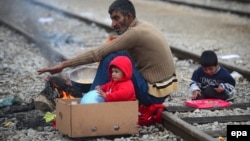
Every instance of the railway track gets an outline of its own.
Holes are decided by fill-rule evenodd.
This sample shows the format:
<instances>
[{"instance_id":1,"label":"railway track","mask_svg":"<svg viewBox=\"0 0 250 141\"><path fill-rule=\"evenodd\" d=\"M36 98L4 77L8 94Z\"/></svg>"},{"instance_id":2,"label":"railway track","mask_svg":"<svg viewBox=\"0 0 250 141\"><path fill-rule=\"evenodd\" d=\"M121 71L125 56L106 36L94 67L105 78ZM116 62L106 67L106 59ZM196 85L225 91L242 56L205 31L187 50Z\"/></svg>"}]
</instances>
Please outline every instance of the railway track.
<instances>
[{"instance_id":1,"label":"railway track","mask_svg":"<svg viewBox=\"0 0 250 141\"><path fill-rule=\"evenodd\" d=\"M161 0L163 1L171 3L180 5L184 5L197 8L205 9L215 11L221 12L225 12L235 14L244 17L250 17L250 11L243 11L242 9L236 8L232 8L232 4L233 5L236 3L245 2L241 4L244 6L244 4L249 4L250 1L244 0L246 1L232 0L226 1L228 3L230 3L229 6L223 6L223 4L218 0L213 0L209 2L204 4L204 3L197 1L193 0L195 1L178 0ZM224 4L225 3L225 0L224 0Z\"/></svg>"},{"instance_id":2,"label":"railway track","mask_svg":"<svg viewBox=\"0 0 250 141\"><path fill-rule=\"evenodd\" d=\"M178 119L177 121L178 116L174 115L175 112L192 112L196 110L198 110L197 109L185 106L170 106L165 108L166 110L163 114L164 121L163 123L167 129L170 128L171 131L175 126L179 127L180 125L180 129L174 129L175 134L182 136L187 140L208 140L207 137L202 135L203 133L198 132L197 134L201 134L197 136L195 132L193 133L194 128L190 125L197 124L204 124L216 122L222 123L231 122L244 122L249 121L250 117L250 115L249 114L243 115L233 115L219 116L197 117L183 117L179 118L184 121L182 121ZM250 107L250 103L236 103L229 106L231 107L225 108L220 108L216 107L207 109L206 110L216 111L214 110L230 110L238 108L242 109L246 109ZM211 130L207 129L209 130L204 130L203 132L214 138L221 136L222 137L226 137L228 132L224 129ZM181 134L188 133L186 132L190 133L190 136L186 136ZM170 127L166 126L168 125L171 124L171 126ZM184 126L184 128L182 124L186 125ZM179 133L180 130L184 130L180 132ZM191 134L195 134L196 135L191 135ZM187 123L182 122L185 121Z\"/></svg>"},{"instance_id":3,"label":"railway track","mask_svg":"<svg viewBox=\"0 0 250 141\"><path fill-rule=\"evenodd\" d=\"M213 122L208 120L202 121L202 118L179 118L170 112L183 111L187 112L190 111L194 111L195 109L190 108L182 106L169 106L171 107L166 107L166 111L165 112L164 111L162 116L164 120L163 123L164 127L165 127L170 130L177 135L184 139L193 141L198 140L208 141L215 140L214 136L215 137L218 137L218 134L211 133L213 132L211 131L201 131L190 124L194 123L198 123ZM75 18L88 23L94 23L109 32L113 29L108 25L93 20L61 9L59 9L50 5L46 5L45 3L34 2L34 4L62 13L72 18ZM36 37L36 36L22 29L17 25L15 25L10 22L6 19L1 18L0 16L0 22L18 32L29 39L32 42L36 43L36 44L44 46L44 44L39 41ZM195 61L199 61L199 55L195 54L195 53L184 50L182 50L176 47L172 46L171 47L173 54L179 58L184 59L191 59ZM221 62L221 64L227 68L232 71L236 71L240 73L246 78L250 79L250 73L249 71L242 68L236 67L233 65L226 64ZM50 49L50 51L55 52L55 53L57 57L52 59L58 62L62 61L62 60L66 59L63 55L58 52L57 52L48 46ZM247 120L249 119L249 115L247 115L240 118L237 116L230 116L234 118L228 121L237 121L235 120L242 121ZM249 103L243 103L239 104L234 104L230 107L232 108L244 108L249 107ZM217 121L226 122L218 119L222 119L225 117L217 117ZM225 131L218 131L221 135L225 135ZM214 109L209 109L212 110L216 110Z\"/></svg>"}]
</instances>

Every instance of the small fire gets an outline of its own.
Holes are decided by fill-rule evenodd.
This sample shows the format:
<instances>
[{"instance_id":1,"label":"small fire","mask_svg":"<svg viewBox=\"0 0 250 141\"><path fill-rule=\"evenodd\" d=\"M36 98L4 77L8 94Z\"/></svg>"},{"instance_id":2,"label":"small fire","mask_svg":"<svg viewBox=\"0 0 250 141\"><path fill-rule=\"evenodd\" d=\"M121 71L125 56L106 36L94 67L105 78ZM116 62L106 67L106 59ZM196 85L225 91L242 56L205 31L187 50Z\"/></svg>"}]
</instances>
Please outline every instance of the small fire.
<instances>
[{"instance_id":1,"label":"small fire","mask_svg":"<svg viewBox=\"0 0 250 141\"><path fill-rule=\"evenodd\" d=\"M74 99L76 97L74 97L65 91L61 91L61 98L64 99Z\"/></svg>"},{"instance_id":2,"label":"small fire","mask_svg":"<svg viewBox=\"0 0 250 141\"><path fill-rule=\"evenodd\" d=\"M71 95L71 94L64 90L61 90L63 89L59 87L56 83L52 82L52 83L55 89L56 88L57 89L60 95L59 97L63 99L71 99L75 98L75 97Z\"/></svg>"}]
</instances>

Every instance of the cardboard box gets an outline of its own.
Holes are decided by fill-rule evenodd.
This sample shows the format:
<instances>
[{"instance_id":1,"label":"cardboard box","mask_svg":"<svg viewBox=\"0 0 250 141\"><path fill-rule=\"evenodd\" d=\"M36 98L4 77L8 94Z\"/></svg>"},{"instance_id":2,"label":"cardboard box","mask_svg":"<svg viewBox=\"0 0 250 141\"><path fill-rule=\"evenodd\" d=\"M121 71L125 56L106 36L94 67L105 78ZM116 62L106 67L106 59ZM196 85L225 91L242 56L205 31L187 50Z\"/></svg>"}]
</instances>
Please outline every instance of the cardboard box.
<instances>
[{"instance_id":1,"label":"cardboard box","mask_svg":"<svg viewBox=\"0 0 250 141\"><path fill-rule=\"evenodd\" d=\"M78 137L89 137L100 136L117 135L134 134L138 134L138 101L114 102L109 102L94 104L79 104L80 99L76 98L77 99L56 99L56 129L63 134L73 138Z\"/></svg>"}]
</instances>

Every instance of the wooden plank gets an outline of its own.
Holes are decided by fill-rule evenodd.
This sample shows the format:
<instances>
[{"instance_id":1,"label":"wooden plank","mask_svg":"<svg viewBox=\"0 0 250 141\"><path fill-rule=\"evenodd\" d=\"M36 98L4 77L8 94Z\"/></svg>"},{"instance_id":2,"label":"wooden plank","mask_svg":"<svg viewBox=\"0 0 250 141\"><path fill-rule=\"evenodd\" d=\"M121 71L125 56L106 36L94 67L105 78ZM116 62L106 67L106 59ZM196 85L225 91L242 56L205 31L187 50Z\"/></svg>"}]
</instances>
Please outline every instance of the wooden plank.
<instances>
[{"instance_id":1,"label":"wooden plank","mask_svg":"<svg viewBox=\"0 0 250 141\"><path fill-rule=\"evenodd\" d=\"M249 121L250 119L250 115L231 115L229 116L220 116L204 117L188 117L180 118L183 120L191 124L194 123L204 124L207 123L212 123L216 121L217 122L223 123L224 122L242 122Z\"/></svg>"},{"instance_id":2,"label":"wooden plank","mask_svg":"<svg viewBox=\"0 0 250 141\"><path fill-rule=\"evenodd\" d=\"M205 130L202 132L204 132L210 135L211 136L216 138L221 137L226 137L227 135L227 131L225 130L211 130L213 131L209 130Z\"/></svg>"}]
</instances>

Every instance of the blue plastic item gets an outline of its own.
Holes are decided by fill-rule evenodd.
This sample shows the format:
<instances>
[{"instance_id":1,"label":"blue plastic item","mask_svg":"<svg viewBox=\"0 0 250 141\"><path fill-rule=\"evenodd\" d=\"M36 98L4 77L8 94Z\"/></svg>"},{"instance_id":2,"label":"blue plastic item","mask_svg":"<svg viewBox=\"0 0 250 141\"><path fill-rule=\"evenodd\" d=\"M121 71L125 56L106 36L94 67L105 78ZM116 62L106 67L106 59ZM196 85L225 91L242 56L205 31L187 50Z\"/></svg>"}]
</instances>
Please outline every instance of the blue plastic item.
<instances>
[{"instance_id":1,"label":"blue plastic item","mask_svg":"<svg viewBox=\"0 0 250 141\"><path fill-rule=\"evenodd\" d=\"M97 90L92 90L90 91L85 94L84 95L81 99L80 104L89 104L96 103L100 103L104 102L104 98L100 96L99 95Z\"/></svg>"}]
</instances>

